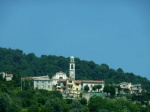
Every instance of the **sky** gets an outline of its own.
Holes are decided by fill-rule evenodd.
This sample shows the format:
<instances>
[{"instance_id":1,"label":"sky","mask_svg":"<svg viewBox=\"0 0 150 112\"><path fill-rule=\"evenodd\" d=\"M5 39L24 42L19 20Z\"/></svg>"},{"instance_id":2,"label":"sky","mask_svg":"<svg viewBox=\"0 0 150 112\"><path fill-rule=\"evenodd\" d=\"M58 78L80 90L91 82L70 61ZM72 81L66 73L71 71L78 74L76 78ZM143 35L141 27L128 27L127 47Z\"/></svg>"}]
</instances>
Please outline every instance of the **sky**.
<instances>
[{"instance_id":1,"label":"sky","mask_svg":"<svg viewBox=\"0 0 150 112\"><path fill-rule=\"evenodd\" d=\"M26 54L31 53L35 53L36 56L47 55L52 55L68 57L72 55L82 60L93 61L98 64L106 63L111 68L115 69L122 68L126 72L131 72L137 75L150 79L150 0L41 0L0 0L0 47L6 48L19 49L25 52Z\"/></svg>"}]
</instances>

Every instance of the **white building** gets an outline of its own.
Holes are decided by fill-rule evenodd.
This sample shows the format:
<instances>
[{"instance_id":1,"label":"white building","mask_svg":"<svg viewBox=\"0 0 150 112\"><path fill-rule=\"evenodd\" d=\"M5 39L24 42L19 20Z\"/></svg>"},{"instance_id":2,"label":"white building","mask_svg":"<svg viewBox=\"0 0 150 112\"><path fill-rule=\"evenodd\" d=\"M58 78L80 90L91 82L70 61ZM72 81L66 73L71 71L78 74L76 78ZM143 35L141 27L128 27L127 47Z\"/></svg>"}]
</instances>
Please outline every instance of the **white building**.
<instances>
[{"instance_id":1,"label":"white building","mask_svg":"<svg viewBox=\"0 0 150 112\"><path fill-rule=\"evenodd\" d=\"M72 78L70 79L75 80L75 64L74 57L72 55L70 58L69 71L69 78Z\"/></svg>"},{"instance_id":2,"label":"white building","mask_svg":"<svg viewBox=\"0 0 150 112\"><path fill-rule=\"evenodd\" d=\"M52 85L56 85L57 84L59 80L64 79L65 80L69 78L67 77L66 73L62 72L61 70L60 72L58 72L53 76L52 77Z\"/></svg>"},{"instance_id":3,"label":"white building","mask_svg":"<svg viewBox=\"0 0 150 112\"><path fill-rule=\"evenodd\" d=\"M129 93L134 94L132 93L139 94L143 91L142 90L141 84L137 84L133 85L132 83L124 82L121 83L116 85L117 89L116 87L116 94L118 94L118 92L119 92L117 88L120 87L120 89L121 93L126 94L124 93Z\"/></svg>"},{"instance_id":4,"label":"white building","mask_svg":"<svg viewBox=\"0 0 150 112\"><path fill-rule=\"evenodd\" d=\"M142 90L141 84L134 84L136 85L132 85L131 88L131 93L139 94L143 91Z\"/></svg>"},{"instance_id":5,"label":"white building","mask_svg":"<svg viewBox=\"0 0 150 112\"><path fill-rule=\"evenodd\" d=\"M96 85L101 85L101 87L99 91L99 92L103 92L104 86L104 81L102 80L82 80L82 88L83 90L85 86L88 85L89 89L88 93L89 92L93 92L92 87L94 87ZM98 90L94 91L97 92L98 92Z\"/></svg>"},{"instance_id":6,"label":"white building","mask_svg":"<svg viewBox=\"0 0 150 112\"><path fill-rule=\"evenodd\" d=\"M52 80L50 80L48 76L40 76L38 77L32 77L32 78L34 82L34 89L43 89L51 91L52 89Z\"/></svg>"},{"instance_id":7,"label":"white building","mask_svg":"<svg viewBox=\"0 0 150 112\"><path fill-rule=\"evenodd\" d=\"M6 74L5 78L6 76L6 81L12 81L13 75L14 74Z\"/></svg>"},{"instance_id":8,"label":"white building","mask_svg":"<svg viewBox=\"0 0 150 112\"><path fill-rule=\"evenodd\" d=\"M4 80L5 77L6 81L12 81L13 75L14 74L8 74L4 72L0 72L0 76L1 74Z\"/></svg>"}]
</instances>

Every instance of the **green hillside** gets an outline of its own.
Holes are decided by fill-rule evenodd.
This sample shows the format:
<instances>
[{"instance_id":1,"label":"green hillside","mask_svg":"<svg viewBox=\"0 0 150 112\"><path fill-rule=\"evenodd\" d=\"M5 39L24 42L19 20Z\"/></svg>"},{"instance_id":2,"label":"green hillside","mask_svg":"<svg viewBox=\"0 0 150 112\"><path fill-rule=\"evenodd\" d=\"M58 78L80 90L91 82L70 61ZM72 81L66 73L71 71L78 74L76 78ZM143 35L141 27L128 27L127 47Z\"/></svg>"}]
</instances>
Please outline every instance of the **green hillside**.
<instances>
[{"instance_id":1,"label":"green hillside","mask_svg":"<svg viewBox=\"0 0 150 112\"><path fill-rule=\"evenodd\" d=\"M70 57L66 58L62 56L47 55L43 55L40 57L35 56L35 54L33 53L26 54L22 51L18 49L14 50L12 49L0 48L0 72L4 71L4 72L8 73L12 73L15 75L19 74L20 75L23 77L24 76L31 76L48 75L51 77L57 72L62 71L68 74L69 64L69 58ZM150 81L146 78L144 78L140 76L136 76L135 74L131 73L124 73L124 71L120 68L116 70L115 70L111 68L106 64L100 64L102 65L96 64L92 61L90 61L80 60L79 58L75 58L76 68L76 79L101 79L105 80L106 83L114 84L122 82L130 82L134 84L138 83L142 84L143 88L150 90Z\"/></svg>"}]
</instances>

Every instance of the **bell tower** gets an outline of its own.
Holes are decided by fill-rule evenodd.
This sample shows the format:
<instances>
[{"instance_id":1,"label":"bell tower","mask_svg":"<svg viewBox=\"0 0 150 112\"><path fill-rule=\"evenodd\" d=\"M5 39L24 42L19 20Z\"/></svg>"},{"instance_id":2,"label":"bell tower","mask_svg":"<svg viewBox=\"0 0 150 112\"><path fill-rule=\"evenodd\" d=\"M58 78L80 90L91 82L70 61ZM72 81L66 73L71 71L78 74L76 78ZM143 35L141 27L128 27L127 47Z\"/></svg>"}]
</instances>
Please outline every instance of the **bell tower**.
<instances>
[{"instance_id":1,"label":"bell tower","mask_svg":"<svg viewBox=\"0 0 150 112\"><path fill-rule=\"evenodd\" d=\"M70 58L69 73L69 78L76 80L75 79L75 64L74 57L72 55Z\"/></svg>"}]
</instances>

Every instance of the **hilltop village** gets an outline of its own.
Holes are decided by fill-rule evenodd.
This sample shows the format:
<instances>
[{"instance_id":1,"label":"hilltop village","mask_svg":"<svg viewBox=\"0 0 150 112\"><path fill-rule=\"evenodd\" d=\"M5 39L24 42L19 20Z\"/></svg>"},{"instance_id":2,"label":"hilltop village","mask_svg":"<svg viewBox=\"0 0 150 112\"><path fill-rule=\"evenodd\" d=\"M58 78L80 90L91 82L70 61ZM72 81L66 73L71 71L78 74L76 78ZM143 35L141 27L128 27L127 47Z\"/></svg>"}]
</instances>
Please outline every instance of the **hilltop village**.
<instances>
[{"instance_id":1,"label":"hilltop village","mask_svg":"<svg viewBox=\"0 0 150 112\"><path fill-rule=\"evenodd\" d=\"M81 93L86 97L88 96L89 99L90 95L93 95L93 93L97 93L98 95L105 96L107 92L108 93L110 92L106 90L108 85L106 85L104 80L76 80L75 75L76 77L75 64L75 59L72 55L70 58L69 69L69 75L67 78L67 74L63 72L62 71L58 72L50 78L49 78L48 74L47 76L26 77L22 77L21 80L21 87L22 89L25 84L25 80L31 80L33 81L33 85L34 89L42 89L50 91L55 90L60 90L64 97L73 97L71 98L79 97ZM116 92L112 94L120 94L124 95L128 93L133 94L131 93L140 94L142 90L141 85L142 84L138 84L134 85L130 83L124 82L122 82L113 86L115 87L114 90ZM104 87L106 86L106 88Z\"/></svg>"},{"instance_id":2,"label":"hilltop village","mask_svg":"<svg viewBox=\"0 0 150 112\"><path fill-rule=\"evenodd\" d=\"M150 93L149 91L145 91L141 86L141 84L134 84L126 82L121 82L118 84L106 84L105 80L77 80L76 77L78 73L76 73L76 60L72 55L69 60L69 69L68 74L62 71L58 72L51 77L47 75L43 76L36 76L22 77L18 75L14 75L9 73L1 72L0 75L0 112L101 112L105 111L106 112L111 111L120 112L124 111L145 112L150 109L150 103L149 99Z\"/></svg>"}]
</instances>

